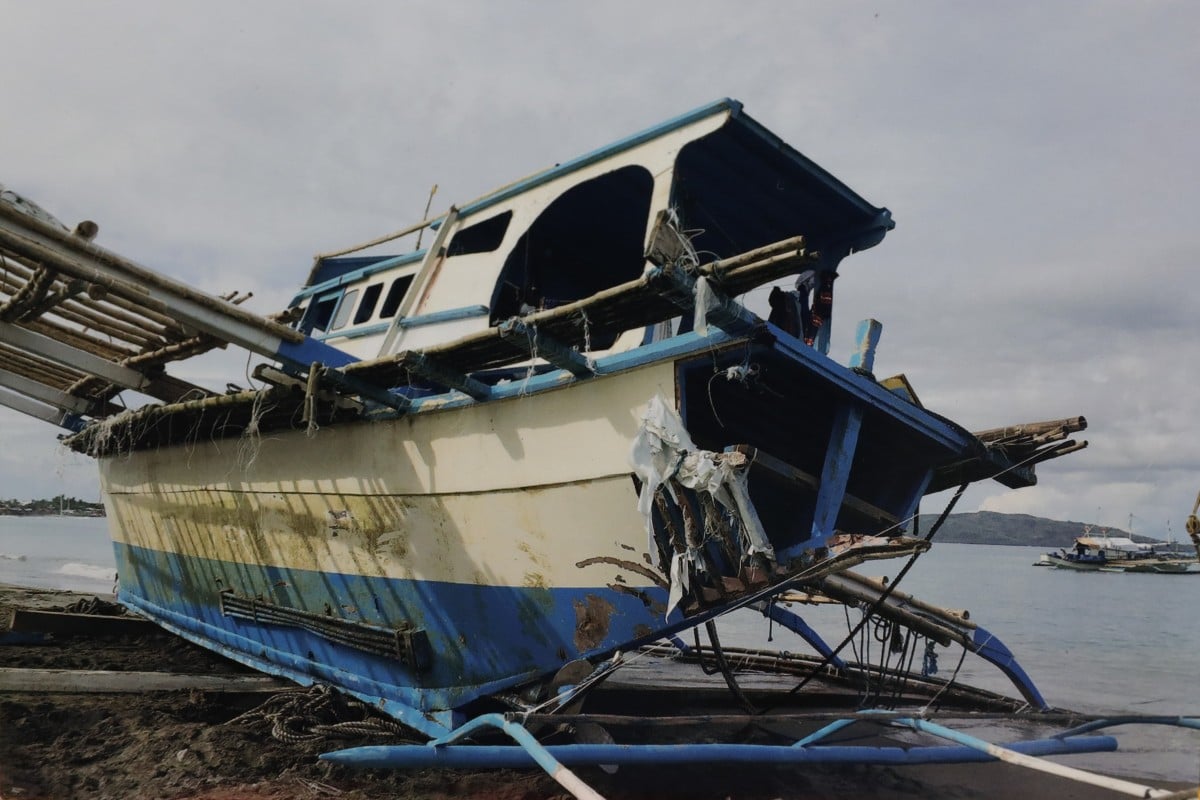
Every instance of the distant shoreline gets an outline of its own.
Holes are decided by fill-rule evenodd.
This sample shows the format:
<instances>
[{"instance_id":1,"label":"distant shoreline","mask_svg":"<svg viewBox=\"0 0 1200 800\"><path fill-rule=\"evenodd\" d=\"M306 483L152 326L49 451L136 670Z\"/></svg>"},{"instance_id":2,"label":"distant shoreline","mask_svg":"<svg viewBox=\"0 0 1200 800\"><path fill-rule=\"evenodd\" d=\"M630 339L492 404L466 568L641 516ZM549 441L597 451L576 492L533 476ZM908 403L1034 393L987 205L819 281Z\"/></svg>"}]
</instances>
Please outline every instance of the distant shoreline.
<instances>
[{"instance_id":1,"label":"distant shoreline","mask_svg":"<svg viewBox=\"0 0 1200 800\"><path fill-rule=\"evenodd\" d=\"M31 511L16 511L9 509L0 509L0 516L21 517L52 517L75 518L105 518L106 514L101 510L95 512L89 511L84 512L74 511L55 512Z\"/></svg>"}]
</instances>

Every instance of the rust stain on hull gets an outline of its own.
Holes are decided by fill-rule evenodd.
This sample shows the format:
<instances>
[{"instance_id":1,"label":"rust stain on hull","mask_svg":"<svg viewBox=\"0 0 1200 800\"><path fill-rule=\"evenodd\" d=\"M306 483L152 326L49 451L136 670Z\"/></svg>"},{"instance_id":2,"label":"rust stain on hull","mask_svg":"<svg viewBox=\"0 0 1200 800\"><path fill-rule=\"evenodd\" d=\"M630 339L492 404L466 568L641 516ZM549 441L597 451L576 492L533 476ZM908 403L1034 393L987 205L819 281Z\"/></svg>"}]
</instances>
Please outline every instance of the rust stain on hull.
<instances>
[{"instance_id":1,"label":"rust stain on hull","mask_svg":"<svg viewBox=\"0 0 1200 800\"><path fill-rule=\"evenodd\" d=\"M576 601L574 605L576 620L574 643L578 652L585 652L599 647L607 637L614 608L612 604L598 595L590 594L581 601Z\"/></svg>"}]
</instances>

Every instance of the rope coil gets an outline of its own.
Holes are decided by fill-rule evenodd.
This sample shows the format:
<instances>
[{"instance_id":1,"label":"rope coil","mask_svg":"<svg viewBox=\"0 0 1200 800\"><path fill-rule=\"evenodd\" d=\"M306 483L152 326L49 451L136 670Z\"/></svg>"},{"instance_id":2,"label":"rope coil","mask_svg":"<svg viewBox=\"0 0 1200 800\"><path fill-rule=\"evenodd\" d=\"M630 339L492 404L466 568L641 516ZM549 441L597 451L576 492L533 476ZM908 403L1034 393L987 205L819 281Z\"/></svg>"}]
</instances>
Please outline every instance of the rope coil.
<instances>
[{"instance_id":1,"label":"rope coil","mask_svg":"<svg viewBox=\"0 0 1200 800\"><path fill-rule=\"evenodd\" d=\"M309 688L282 692L273 695L260 705L230 720L227 724L249 726L269 724L272 738L290 744L305 744L331 738L348 739L367 737L419 741L405 727L390 719L380 716L367 704L342 695L326 685L316 684Z\"/></svg>"}]
</instances>

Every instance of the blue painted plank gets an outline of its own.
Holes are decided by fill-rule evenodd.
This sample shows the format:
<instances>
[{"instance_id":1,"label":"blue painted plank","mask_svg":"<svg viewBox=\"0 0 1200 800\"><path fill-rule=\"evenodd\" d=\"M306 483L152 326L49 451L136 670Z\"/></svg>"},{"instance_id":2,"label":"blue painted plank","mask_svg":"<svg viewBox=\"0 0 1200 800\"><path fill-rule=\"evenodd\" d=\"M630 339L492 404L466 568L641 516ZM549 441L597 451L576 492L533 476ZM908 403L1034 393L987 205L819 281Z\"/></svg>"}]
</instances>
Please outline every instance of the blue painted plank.
<instances>
[{"instance_id":1,"label":"blue painted plank","mask_svg":"<svg viewBox=\"0 0 1200 800\"><path fill-rule=\"evenodd\" d=\"M814 516L811 539L801 544L805 549L823 547L828 539L833 535L837 517L842 506L857 445L863 417L862 407L858 405L843 405L838 411L831 432L821 476Z\"/></svg>"}]
</instances>

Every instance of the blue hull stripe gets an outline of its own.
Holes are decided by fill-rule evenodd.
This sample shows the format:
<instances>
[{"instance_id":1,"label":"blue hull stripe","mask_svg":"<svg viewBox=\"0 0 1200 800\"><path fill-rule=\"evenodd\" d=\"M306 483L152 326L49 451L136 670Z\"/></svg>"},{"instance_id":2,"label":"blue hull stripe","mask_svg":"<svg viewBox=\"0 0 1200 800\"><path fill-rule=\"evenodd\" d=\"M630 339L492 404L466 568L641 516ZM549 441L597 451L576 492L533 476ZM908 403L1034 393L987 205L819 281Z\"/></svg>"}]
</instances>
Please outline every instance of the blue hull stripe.
<instances>
[{"instance_id":1,"label":"blue hull stripe","mask_svg":"<svg viewBox=\"0 0 1200 800\"><path fill-rule=\"evenodd\" d=\"M294 679L332 682L362 696L385 699L425 711L455 709L476 698L552 673L566 662L653 638L661 627L665 591L655 587L630 587L630 592L615 592L605 587L542 588L489 586L431 581L401 580L253 565L197 558L118 543L114 544L123 598L141 611L214 650L244 654L243 663ZM407 623L426 632L433 658L427 669L416 672L401 660L340 645L300 628L264 624L221 614L220 592L224 590L288 607L389 628Z\"/></svg>"}]
</instances>

